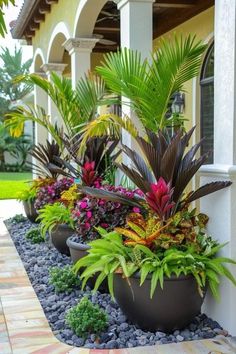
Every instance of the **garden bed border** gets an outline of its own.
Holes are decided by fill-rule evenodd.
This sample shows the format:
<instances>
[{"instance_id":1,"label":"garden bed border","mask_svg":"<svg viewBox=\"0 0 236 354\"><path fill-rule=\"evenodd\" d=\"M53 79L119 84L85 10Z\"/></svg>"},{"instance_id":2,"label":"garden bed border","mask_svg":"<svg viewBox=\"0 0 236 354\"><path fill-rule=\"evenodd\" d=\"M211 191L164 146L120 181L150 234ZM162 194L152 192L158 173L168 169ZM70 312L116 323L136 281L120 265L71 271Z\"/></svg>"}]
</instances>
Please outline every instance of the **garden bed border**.
<instances>
[{"instance_id":1,"label":"garden bed border","mask_svg":"<svg viewBox=\"0 0 236 354\"><path fill-rule=\"evenodd\" d=\"M141 347L122 349L90 349L74 347L70 346L59 341L54 335L49 325L42 308L28 277L20 257L8 232L3 222L0 220L0 353L5 354L103 354L174 354L178 353L205 354L216 351L228 354L236 353L236 339L234 338L219 336L217 338L200 340L188 342L167 344Z\"/></svg>"}]
</instances>

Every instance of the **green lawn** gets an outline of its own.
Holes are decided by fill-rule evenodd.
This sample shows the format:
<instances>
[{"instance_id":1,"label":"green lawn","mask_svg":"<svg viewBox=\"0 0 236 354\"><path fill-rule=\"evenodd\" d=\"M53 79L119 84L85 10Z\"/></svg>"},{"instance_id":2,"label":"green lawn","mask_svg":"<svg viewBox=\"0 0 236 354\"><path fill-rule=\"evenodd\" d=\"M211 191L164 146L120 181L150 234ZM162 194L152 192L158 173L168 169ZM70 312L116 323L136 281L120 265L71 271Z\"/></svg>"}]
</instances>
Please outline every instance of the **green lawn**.
<instances>
[{"instance_id":1,"label":"green lawn","mask_svg":"<svg viewBox=\"0 0 236 354\"><path fill-rule=\"evenodd\" d=\"M25 172L19 173L15 172L11 173L7 172L0 172L0 199L13 199L17 198L17 196L18 192L28 187L26 182L32 179L32 174L29 172Z\"/></svg>"}]
</instances>

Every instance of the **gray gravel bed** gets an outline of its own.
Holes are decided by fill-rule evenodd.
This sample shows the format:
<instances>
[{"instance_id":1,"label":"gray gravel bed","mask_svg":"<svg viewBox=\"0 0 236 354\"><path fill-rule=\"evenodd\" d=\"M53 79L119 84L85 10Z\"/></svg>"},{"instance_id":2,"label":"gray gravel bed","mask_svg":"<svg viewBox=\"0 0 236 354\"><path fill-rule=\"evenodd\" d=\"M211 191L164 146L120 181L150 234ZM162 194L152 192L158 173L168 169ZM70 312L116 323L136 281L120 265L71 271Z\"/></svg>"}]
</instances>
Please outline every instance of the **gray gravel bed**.
<instances>
[{"instance_id":1,"label":"gray gravel bed","mask_svg":"<svg viewBox=\"0 0 236 354\"><path fill-rule=\"evenodd\" d=\"M33 245L25 239L24 234L34 225L28 221L16 224L11 223L8 219L6 223L16 247L20 255L31 282L44 310L45 314L54 333L58 339L70 345L79 346L83 346L87 348L108 349L140 346L171 343L199 339L212 338L219 334L227 336L228 334L217 322L209 318L204 314L198 315L188 327L181 331L177 330L170 334L167 334L159 331L155 332L144 331L133 325L129 322L116 303L112 301L110 295L97 292L93 295L89 287L82 291L78 289L69 294L68 293L56 294L53 286L48 283L48 269L53 266L57 266L62 267L71 263L70 258L61 254L47 242ZM70 308L78 303L86 295L93 303L98 305L105 310L109 317L109 325L106 332L101 334L99 339L93 333L88 339L78 338L65 323L65 314Z\"/></svg>"}]
</instances>

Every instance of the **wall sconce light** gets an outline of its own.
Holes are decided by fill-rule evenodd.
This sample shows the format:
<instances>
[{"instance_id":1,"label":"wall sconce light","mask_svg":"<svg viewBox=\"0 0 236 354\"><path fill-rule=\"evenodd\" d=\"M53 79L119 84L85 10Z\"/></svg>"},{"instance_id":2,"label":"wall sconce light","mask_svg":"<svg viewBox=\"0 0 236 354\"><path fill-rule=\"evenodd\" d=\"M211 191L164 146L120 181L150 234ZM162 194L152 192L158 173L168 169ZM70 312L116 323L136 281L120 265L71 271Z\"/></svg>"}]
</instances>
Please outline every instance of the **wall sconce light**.
<instances>
[{"instance_id":1,"label":"wall sconce light","mask_svg":"<svg viewBox=\"0 0 236 354\"><path fill-rule=\"evenodd\" d=\"M175 92L173 102L171 106L172 113L179 114L183 114L185 106L185 94L180 92Z\"/></svg>"}]
</instances>

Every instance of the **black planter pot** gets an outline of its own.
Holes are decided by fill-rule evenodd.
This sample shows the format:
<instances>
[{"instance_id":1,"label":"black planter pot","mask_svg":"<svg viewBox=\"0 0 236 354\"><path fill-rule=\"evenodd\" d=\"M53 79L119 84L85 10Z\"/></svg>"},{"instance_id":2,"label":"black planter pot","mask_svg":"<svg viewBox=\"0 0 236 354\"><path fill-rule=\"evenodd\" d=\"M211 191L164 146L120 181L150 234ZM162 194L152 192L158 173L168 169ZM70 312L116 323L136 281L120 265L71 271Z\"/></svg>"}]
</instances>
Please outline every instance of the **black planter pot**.
<instances>
[{"instance_id":1,"label":"black planter pot","mask_svg":"<svg viewBox=\"0 0 236 354\"><path fill-rule=\"evenodd\" d=\"M30 201L23 201L24 210L27 217L30 221L34 223L39 222L37 221L36 220L38 216L37 210L35 209L34 204L34 200Z\"/></svg>"},{"instance_id":2,"label":"black planter pot","mask_svg":"<svg viewBox=\"0 0 236 354\"><path fill-rule=\"evenodd\" d=\"M79 260L88 254L87 253L87 252L90 248L90 246L86 244L79 243L72 241L69 237L67 240L67 246L69 247L71 258L74 264ZM108 293L108 287L107 280L104 280L100 286L98 290L103 293ZM89 279L87 283L93 289L98 275L95 275ZM83 269L81 269L80 272L81 274L83 271Z\"/></svg>"},{"instance_id":3,"label":"black planter pot","mask_svg":"<svg viewBox=\"0 0 236 354\"><path fill-rule=\"evenodd\" d=\"M147 330L169 332L183 328L189 324L194 318L194 317L200 313L202 304L204 299L199 294L197 284L193 276L185 276L166 278L165 277L163 291L158 284L152 299L150 299L150 286L151 281L148 277L141 287L139 273L129 278L129 282L119 274L115 274L114 279L114 292L115 298L120 307L129 320L143 329Z\"/></svg>"},{"instance_id":4,"label":"black planter pot","mask_svg":"<svg viewBox=\"0 0 236 354\"><path fill-rule=\"evenodd\" d=\"M66 224L59 224L51 231L50 236L51 241L54 246L59 252L63 254L70 255L69 247L67 245L67 240L74 232L74 230Z\"/></svg>"}]
</instances>

